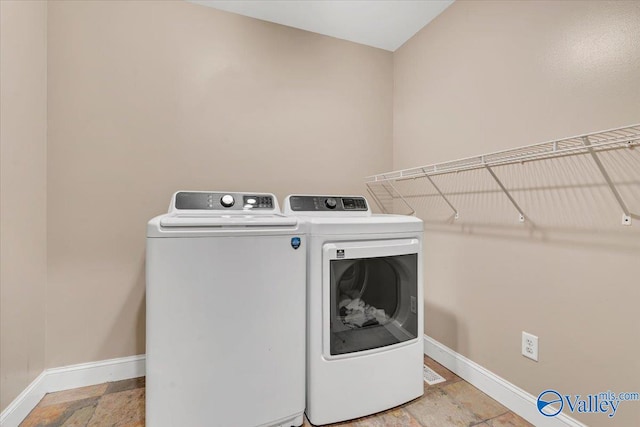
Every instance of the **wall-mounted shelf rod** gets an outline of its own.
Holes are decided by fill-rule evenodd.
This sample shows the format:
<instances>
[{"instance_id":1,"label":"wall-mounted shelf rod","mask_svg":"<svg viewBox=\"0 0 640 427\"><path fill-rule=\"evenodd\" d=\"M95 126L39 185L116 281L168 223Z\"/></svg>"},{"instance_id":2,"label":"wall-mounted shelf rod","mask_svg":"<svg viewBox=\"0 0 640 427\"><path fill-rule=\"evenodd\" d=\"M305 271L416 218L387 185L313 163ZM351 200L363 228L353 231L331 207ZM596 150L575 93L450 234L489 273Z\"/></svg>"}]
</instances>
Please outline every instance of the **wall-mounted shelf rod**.
<instances>
[{"instance_id":1,"label":"wall-mounted shelf rod","mask_svg":"<svg viewBox=\"0 0 640 427\"><path fill-rule=\"evenodd\" d=\"M517 202L495 173L492 167L575 155L586 154L591 156L622 210L622 225L631 225L631 218L640 218L638 215L631 213L599 158L598 153L612 150L625 149L630 149L640 144L640 124L628 126L530 145L512 149L440 163L395 171L370 176L365 178L369 192L374 196L376 203L386 210L371 188L372 184L382 185L392 200L396 198L393 193L397 194L404 204L414 212L412 207L401 193L393 186L393 182L426 177L431 184L447 204L454 212L454 218L458 219L459 215L458 211L433 180L432 176L454 173L479 169L486 169L517 211L519 215L520 222L524 222L525 216Z\"/></svg>"},{"instance_id":2,"label":"wall-mounted shelf rod","mask_svg":"<svg viewBox=\"0 0 640 427\"><path fill-rule=\"evenodd\" d=\"M476 156L445 162L373 175L365 178L366 183L374 183L382 181L393 181L439 175L484 168L488 166L497 166L578 154L633 147L640 144L640 124L629 126L562 139ZM583 137L588 137L591 146L584 146Z\"/></svg>"}]
</instances>

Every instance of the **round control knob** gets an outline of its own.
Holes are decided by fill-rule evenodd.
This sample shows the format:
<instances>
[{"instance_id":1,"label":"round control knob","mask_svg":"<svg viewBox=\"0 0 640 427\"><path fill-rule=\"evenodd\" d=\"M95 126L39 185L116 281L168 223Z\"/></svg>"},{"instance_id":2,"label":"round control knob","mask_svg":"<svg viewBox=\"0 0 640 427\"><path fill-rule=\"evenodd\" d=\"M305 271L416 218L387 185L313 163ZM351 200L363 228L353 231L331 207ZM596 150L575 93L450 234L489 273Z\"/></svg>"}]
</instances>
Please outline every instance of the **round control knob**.
<instances>
[{"instance_id":1,"label":"round control knob","mask_svg":"<svg viewBox=\"0 0 640 427\"><path fill-rule=\"evenodd\" d=\"M226 194L228 195L224 195L220 200L221 205L224 207L228 208L234 205L235 201L232 195Z\"/></svg>"},{"instance_id":2,"label":"round control knob","mask_svg":"<svg viewBox=\"0 0 640 427\"><path fill-rule=\"evenodd\" d=\"M332 198L327 198L325 201L325 206L330 209L335 209L337 205L336 199Z\"/></svg>"}]
</instances>

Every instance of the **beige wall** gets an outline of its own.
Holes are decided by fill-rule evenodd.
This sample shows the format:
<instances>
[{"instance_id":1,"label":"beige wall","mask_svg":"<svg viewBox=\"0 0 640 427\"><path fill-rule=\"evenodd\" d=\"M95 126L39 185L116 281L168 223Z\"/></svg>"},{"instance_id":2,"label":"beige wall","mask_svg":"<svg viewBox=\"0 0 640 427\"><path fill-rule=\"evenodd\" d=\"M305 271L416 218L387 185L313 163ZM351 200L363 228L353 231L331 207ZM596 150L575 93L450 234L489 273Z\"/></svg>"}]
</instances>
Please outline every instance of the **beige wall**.
<instances>
[{"instance_id":1,"label":"beige wall","mask_svg":"<svg viewBox=\"0 0 640 427\"><path fill-rule=\"evenodd\" d=\"M461 225L441 226L450 212L428 187L408 186L408 192L424 195L412 199L423 217L440 225L427 223L425 265L425 331L429 335L534 395L550 387L568 394L585 394L603 391L637 391L640 387L639 329L640 225L621 227L621 213L588 156L496 169L530 218L526 226L519 225L515 212L484 171L437 178L461 211ZM458 0L394 54L394 169L412 167L640 122L640 2L470 2ZM640 213L637 173L640 168L640 153L636 149L604 156L615 181L634 180L620 185L635 213ZM586 424L596 426L640 426L640 403L623 403L613 421L602 415L575 416ZM523 330L539 336L540 360L537 364L520 355L520 335Z\"/></svg>"},{"instance_id":2,"label":"beige wall","mask_svg":"<svg viewBox=\"0 0 640 427\"><path fill-rule=\"evenodd\" d=\"M272 191L280 198L291 192L363 193L362 176L391 168L392 108L392 56L389 52L219 11L186 2L96 2L58 1L49 4L48 235L47 367L145 353L144 264L145 224L151 217L166 211L171 194L178 189Z\"/></svg>"},{"instance_id":3,"label":"beige wall","mask_svg":"<svg viewBox=\"0 0 640 427\"><path fill-rule=\"evenodd\" d=\"M0 410L4 409L43 369L45 356L46 210L46 28L47 2L0 1L0 8L0 259Z\"/></svg>"}]
</instances>

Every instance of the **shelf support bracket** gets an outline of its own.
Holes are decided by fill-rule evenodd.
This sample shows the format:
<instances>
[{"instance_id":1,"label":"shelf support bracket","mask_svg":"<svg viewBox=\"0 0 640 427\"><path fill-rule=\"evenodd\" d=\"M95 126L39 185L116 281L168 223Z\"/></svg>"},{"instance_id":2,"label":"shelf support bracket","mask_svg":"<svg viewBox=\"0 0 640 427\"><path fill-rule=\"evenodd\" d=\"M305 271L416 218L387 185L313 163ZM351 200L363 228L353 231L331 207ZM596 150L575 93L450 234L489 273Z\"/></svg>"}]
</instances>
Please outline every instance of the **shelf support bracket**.
<instances>
[{"instance_id":1,"label":"shelf support bracket","mask_svg":"<svg viewBox=\"0 0 640 427\"><path fill-rule=\"evenodd\" d=\"M517 211L519 215L519 222L525 222L525 217L522 210L506 188L505 187L489 165L485 164L484 166L505 194Z\"/></svg>"},{"instance_id":2,"label":"shelf support bracket","mask_svg":"<svg viewBox=\"0 0 640 427\"><path fill-rule=\"evenodd\" d=\"M423 168L423 172L424 172L427 179L436 190L442 198L453 211L454 213L454 218L455 220L459 219L459 213L458 211L447 198Z\"/></svg>"},{"instance_id":3,"label":"shelf support bracket","mask_svg":"<svg viewBox=\"0 0 640 427\"><path fill-rule=\"evenodd\" d=\"M394 187L391 181L388 181L389 186L391 187L393 191L397 194L402 201L411 211L408 215L413 215L415 214L415 210L413 208L407 201L403 195Z\"/></svg>"},{"instance_id":4,"label":"shelf support bracket","mask_svg":"<svg viewBox=\"0 0 640 427\"><path fill-rule=\"evenodd\" d=\"M621 196L597 154L591 146L591 143L587 135L582 138L583 144L587 149L614 196L623 212L622 217L622 225L631 225L631 221L632 215Z\"/></svg>"},{"instance_id":5,"label":"shelf support bracket","mask_svg":"<svg viewBox=\"0 0 640 427\"><path fill-rule=\"evenodd\" d=\"M375 193L371 188L371 187L368 182L366 184L368 193L371 195L374 201L377 205L383 212L384 214L388 214L388 212L384 205L379 199Z\"/></svg>"}]
</instances>

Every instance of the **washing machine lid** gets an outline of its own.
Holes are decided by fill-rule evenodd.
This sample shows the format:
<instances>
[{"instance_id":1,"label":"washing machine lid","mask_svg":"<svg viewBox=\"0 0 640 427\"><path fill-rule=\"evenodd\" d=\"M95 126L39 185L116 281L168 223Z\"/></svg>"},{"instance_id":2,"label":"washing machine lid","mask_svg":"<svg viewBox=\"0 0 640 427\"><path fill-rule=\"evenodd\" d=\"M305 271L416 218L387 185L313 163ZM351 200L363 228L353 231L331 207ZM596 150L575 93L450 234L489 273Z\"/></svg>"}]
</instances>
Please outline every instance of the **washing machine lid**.
<instances>
[{"instance_id":1,"label":"washing machine lid","mask_svg":"<svg viewBox=\"0 0 640 427\"><path fill-rule=\"evenodd\" d=\"M213 214L209 215L182 215L172 216L166 215L160 218L160 226L165 227L253 227L293 226L297 224L297 219L286 217L282 215L263 214L241 215L236 214L232 215L226 215Z\"/></svg>"}]
</instances>

